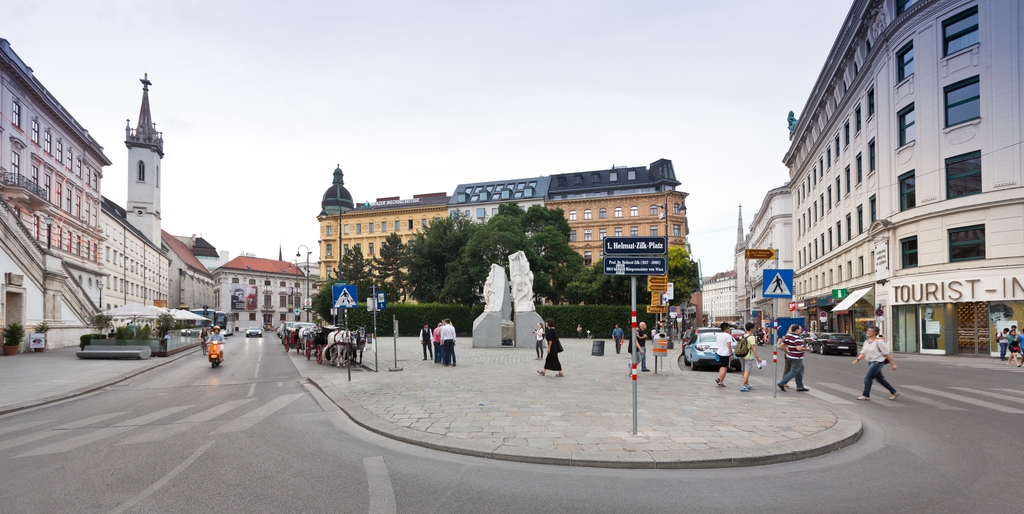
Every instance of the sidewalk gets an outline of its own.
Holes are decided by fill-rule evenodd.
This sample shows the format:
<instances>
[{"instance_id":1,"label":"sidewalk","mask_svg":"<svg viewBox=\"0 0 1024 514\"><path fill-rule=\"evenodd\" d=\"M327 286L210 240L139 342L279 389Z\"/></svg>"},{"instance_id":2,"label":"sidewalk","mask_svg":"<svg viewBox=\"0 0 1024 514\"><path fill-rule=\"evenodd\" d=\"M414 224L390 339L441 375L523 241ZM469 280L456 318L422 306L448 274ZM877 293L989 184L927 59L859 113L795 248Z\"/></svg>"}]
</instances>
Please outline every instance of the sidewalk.
<instances>
[{"instance_id":1,"label":"sidewalk","mask_svg":"<svg viewBox=\"0 0 1024 514\"><path fill-rule=\"evenodd\" d=\"M632 468L703 468L757 465L796 460L827 453L858 441L862 432L861 421L845 411L837 410L799 392L780 393L772 399L773 379L771 367L752 373L753 392L739 392L740 374L729 373L726 388L716 387L714 372L680 371L675 362L681 350L671 351L663 363L670 369L638 376L638 434L632 434L632 385L628 373L629 360L626 354L615 354L609 340L604 357L590 356L592 340L563 339L565 350L560 356L566 377L540 376L536 372L542 365L531 348L473 349L465 337L456 346L458 366L450 369L422 359L421 347L415 338L398 338L398 372L387 371L395 364L392 338L380 339L379 373L353 368L351 383L344 368L332 368L290 353L297 369L361 426L384 436L434 449L489 458L547 464ZM363 363L372 369L375 357L368 346ZM653 357L648 359L648 367L654 369Z\"/></svg>"},{"instance_id":2,"label":"sidewalk","mask_svg":"<svg viewBox=\"0 0 1024 514\"><path fill-rule=\"evenodd\" d=\"M0 415L58 401L98 390L159 366L165 365L191 353L187 351L168 358L152 358L140 360L114 359L109 360L99 359L83 360L76 357L79 346L54 349L48 349L44 352L20 353L14 356L0 357L0 389L5 393L0 396Z\"/></svg>"}]
</instances>

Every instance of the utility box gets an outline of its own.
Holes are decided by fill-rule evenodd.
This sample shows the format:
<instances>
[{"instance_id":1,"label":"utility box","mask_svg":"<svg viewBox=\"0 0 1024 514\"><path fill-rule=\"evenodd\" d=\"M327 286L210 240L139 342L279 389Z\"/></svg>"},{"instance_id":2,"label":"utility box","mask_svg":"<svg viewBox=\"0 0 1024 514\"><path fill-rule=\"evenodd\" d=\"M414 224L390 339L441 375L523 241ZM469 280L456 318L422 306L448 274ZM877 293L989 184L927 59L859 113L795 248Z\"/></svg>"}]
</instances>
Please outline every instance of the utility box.
<instances>
[{"instance_id":1,"label":"utility box","mask_svg":"<svg viewBox=\"0 0 1024 514\"><path fill-rule=\"evenodd\" d=\"M603 356L604 354L605 340L594 340L592 347L592 356Z\"/></svg>"}]
</instances>

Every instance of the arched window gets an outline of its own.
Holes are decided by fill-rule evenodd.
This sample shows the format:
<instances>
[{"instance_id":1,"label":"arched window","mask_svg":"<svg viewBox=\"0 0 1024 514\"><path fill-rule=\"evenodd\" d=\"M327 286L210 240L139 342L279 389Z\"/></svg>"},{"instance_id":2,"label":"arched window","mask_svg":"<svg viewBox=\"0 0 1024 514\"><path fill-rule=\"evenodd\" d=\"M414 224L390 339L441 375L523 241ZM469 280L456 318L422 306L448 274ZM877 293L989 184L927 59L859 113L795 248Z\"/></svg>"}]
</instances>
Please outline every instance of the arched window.
<instances>
[{"instance_id":1,"label":"arched window","mask_svg":"<svg viewBox=\"0 0 1024 514\"><path fill-rule=\"evenodd\" d=\"M614 210L614 217L617 218L621 218L623 215L623 209L620 207L616 207Z\"/></svg>"},{"instance_id":2,"label":"arched window","mask_svg":"<svg viewBox=\"0 0 1024 514\"><path fill-rule=\"evenodd\" d=\"M575 221L577 219L577 215L575 210L571 210L570 212L569 210L569 218L567 218L571 221Z\"/></svg>"},{"instance_id":3,"label":"arched window","mask_svg":"<svg viewBox=\"0 0 1024 514\"><path fill-rule=\"evenodd\" d=\"M160 171L159 166L156 166L155 173L155 175L156 187L160 188Z\"/></svg>"},{"instance_id":4,"label":"arched window","mask_svg":"<svg viewBox=\"0 0 1024 514\"><path fill-rule=\"evenodd\" d=\"M630 209L630 215L631 217L635 217L638 216L638 207L636 206L631 206Z\"/></svg>"},{"instance_id":5,"label":"arched window","mask_svg":"<svg viewBox=\"0 0 1024 514\"><path fill-rule=\"evenodd\" d=\"M592 212L590 209L586 209L585 211L584 209L584 220L588 220L592 219Z\"/></svg>"},{"instance_id":6,"label":"arched window","mask_svg":"<svg viewBox=\"0 0 1024 514\"><path fill-rule=\"evenodd\" d=\"M144 182L145 180L145 164L140 160L137 165L137 181Z\"/></svg>"},{"instance_id":7,"label":"arched window","mask_svg":"<svg viewBox=\"0 0 1024 514\"><path fill-rule=\"evenodd\" d=\"M649 215L652 216L656 216L658 213L659 206L657 205L650 205L649 210Z\"/></svg>"},{"instance_id":8,"label":"arched window","mask_svg":"<svg viewBox=\"0 0 1024 514\"><path fill-rule=\"evenodd\" d=\"M599 211L599 219L606 219L607 217L607 212L606 208L601 208Z\"/></svg>"}]
</instances>

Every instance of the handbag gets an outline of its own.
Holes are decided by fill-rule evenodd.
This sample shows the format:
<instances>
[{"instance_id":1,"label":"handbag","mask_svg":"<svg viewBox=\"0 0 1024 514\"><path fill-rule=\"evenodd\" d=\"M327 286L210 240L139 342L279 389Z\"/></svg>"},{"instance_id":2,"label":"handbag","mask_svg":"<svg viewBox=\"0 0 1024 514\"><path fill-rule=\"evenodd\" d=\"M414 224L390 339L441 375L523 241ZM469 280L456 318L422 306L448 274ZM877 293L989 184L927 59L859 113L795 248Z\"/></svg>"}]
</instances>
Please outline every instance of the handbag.
<instances>
[{"instance_id":1,"label":"handbag","mask_svg":"<svg viewBox=\"0 0 1024 514\"><path fill-rule=\"evenodd\" d=\"M552 348L555 353L560 353L563 351L563 347L558 339L555 339L553 343Z\"/></svg>"}]
</instances>

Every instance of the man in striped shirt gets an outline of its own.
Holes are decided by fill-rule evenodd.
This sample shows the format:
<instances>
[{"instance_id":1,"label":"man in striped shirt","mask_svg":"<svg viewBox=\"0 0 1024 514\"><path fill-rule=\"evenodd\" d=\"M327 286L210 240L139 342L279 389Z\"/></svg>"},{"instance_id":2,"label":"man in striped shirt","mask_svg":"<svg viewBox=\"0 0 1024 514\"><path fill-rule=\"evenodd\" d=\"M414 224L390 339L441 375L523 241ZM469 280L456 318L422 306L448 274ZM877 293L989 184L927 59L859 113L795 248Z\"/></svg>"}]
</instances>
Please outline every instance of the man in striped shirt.
<instances>
[{"instance_id":1,"label":"man in striped shirt","mask_svg":"<svg viewBox=\"0 0 1024 514\"><path fill-rule=\"evenodd\" d=\"M786 347L786 355L791 365L791 369L782 379L778 384L779 389L785 392L789 381L795 378L797 387L797 391L809 391L803 384L803 365L804 351L811 351L802 345L803 342L800 336L801 326L794 324L790 326L788 333L783 338L783 343Z\"/></svg>"}]
</instances>

